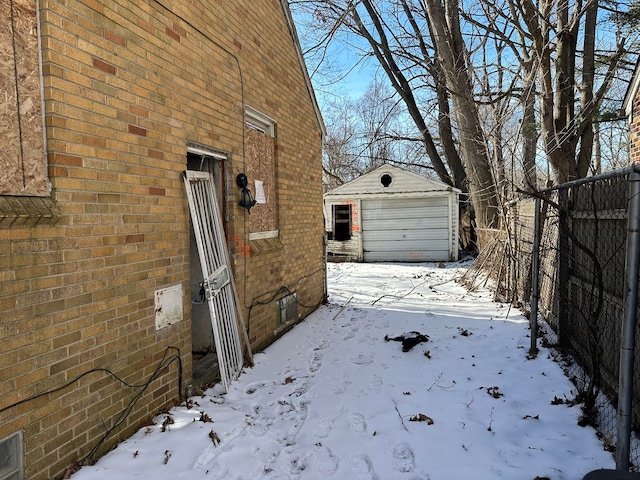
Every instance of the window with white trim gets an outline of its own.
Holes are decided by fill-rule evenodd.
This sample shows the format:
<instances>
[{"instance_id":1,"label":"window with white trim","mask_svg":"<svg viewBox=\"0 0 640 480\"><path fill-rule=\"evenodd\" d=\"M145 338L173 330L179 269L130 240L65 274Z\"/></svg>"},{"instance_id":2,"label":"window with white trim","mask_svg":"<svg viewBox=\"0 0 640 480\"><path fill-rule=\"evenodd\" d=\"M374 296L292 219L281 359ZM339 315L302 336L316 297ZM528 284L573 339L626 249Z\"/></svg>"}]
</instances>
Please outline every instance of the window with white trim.
<instances>
[{"instance_id":1,"label":"window with white trim","mask_svg":"<svg viewBox=\"0 0 640 480\"><path fill-rule=\"evenodd\" d=\"M249 183L248 187L257 201L256 205L249 212L249 240L255 240L277 238L279 233L278 228L278 212L276 182L276 167L275 146L276 122L267 116L251 108L246 108L245 142L246 173Z\"/></svg>"}]
</instances>

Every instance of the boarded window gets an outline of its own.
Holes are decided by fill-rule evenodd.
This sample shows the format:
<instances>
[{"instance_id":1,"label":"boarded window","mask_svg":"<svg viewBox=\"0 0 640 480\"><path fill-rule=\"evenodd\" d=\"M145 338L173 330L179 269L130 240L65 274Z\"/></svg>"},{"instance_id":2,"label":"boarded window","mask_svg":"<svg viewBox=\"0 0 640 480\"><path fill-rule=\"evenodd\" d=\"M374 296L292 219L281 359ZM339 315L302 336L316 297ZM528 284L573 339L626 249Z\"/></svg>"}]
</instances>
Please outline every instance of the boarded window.
<instances>
[{"instance_id":1,"label":"boarded window","mask_svg":"<svg viewBox=\"0 0 640 480\"><path fill-rule=\"evenodd\" d=\"M336 241L346 241L351 239L351 204L346 204L344 205L333 205L333 239Z\"/></svg>"},{"instance_id":2,"label":"boarded window","mask_svg":"<svg viewBox=\"0 0 640 480\"><path fill-rule=\"evenodd\" d=\"M0 195L20 195L43 196L48 195L43 127L39 58L36 0L18 2L11 0L0 2L0 31L8 33L0 41L0 90L2 97L0 104L0 120L3 132L0 138Z\"/></svg>"},{"instance_id":3,"label":"boarded window","mask_svg":"<svg viewBox=\"0 0 640 480\"><path fill-rule=\"evenodd\" d=\"M261 238L261 234L267 236L278 236L275 155L275 142L273 137L258 129L246 126L246 144L247 170L246 174L249 180L249 188L258 202L251 210L249 216L249 226L251 238Z\"/></svg>"}]
</instances>

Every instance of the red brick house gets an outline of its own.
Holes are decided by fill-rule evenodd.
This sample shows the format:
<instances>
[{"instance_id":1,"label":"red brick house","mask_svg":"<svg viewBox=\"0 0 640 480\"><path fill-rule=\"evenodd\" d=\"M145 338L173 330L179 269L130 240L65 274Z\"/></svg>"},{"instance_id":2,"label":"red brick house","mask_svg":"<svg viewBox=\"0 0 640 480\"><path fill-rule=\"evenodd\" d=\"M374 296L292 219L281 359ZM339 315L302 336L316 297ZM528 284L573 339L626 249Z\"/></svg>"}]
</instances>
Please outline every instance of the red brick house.
<instances>
[{"instance_id":1,"label":"red brick house","mask_svg":"<svg viewBox=\"0 0 640 480\"><path fill-rule=\"evenodd\" d=\"M0 109L4 130L0 160L0 447L7 459L0 466L0 478L57 479L75 462L91 462L165 406L182 399L191 385L196 357L215 355L223 379L232 380L251 351L263 349L325 299L321 167L323 127L285 0L191 0L185 3L162 0L2 0L2 102ZM219 343L216 321L237 339L226 358L227 343ZM239 205L244 187L258 201L249 210Z\"/></svg>"}]
</instances>

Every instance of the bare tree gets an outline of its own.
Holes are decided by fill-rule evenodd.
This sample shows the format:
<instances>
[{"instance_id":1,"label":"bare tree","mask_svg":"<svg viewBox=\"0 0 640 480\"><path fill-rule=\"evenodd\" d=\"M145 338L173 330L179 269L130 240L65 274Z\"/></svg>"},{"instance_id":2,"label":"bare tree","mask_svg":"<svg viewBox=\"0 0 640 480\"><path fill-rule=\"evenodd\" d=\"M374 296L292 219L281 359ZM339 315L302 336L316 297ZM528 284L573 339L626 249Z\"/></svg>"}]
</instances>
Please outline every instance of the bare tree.
<instances>
[{"instance_id":1,"label":"bare tree","mask_svg":"<svg viewBox=\"0 0 640 480\"><path fill-rule=\"evenodd\" d=\"M597 83L596 72L596 55L597 21L599 0L591 0L583 4L580 0L574 3L558 0L545 0L535 3L530 0L514 0L513 9L526 29L525 34L532 38L532 49L539 80L540 92L539 97L540 125L545 152L558 183L587 175L590 166L593 146L593 120L613 80L620 61L625 53L625 38L618 38L614 50L607 56L604 70Z\"/></svg>"},{"instance_id":2,"label":"bare tree","mask_svg":"<svg viewBox=\"0 0 640 480\"><path fill-rule=\"evenodd\" d=\"M405 133L406 126L401 115L401 109L388 84L374 77L362 95L354 98L347 96L334 98L324 107L327 127L327 135L325 142L323 168L325 190L330 190L386 163L396 164L419 173L428 173L432 167L423 161L424 150L420 149L421 144L420 139Z\"/></svg>"},{"instance_id":3,"label":"bare tree","mask_svg":"<svg viewBox=\"0 0 640 480\"><path fill-rule=\"evenodd\" d=\"M358 128L355 120L352 115L354 105L348 97L341 100L335 100L325 107L326 126L327 132L323 153L323 184L326 190L330 190L364 173L358 156L355 152L355 145L358 134Z\"/></svg>"},{"instance_id":4,"label":"bare tree","mask_svg":"<svg viewBox=\"0 0 640 480\"><path fill-rule=\"evenodd\" d=\"M499 226L498 198L504 196L508 172L524 189L536 189L538 184L537 172L546 160L557 183L586 175L591 168L595 135L594 125L625 54L625 37L629 35L616 27L627 5L608 0L605 17L600 0L380 0L291 0L293 9L305 8L315 19L315 31L325 32L308 51L326 53L330 41L344 34L364 59L374 59L385 74L412 122L433 168L441 180L470 193L479 226ZM538 152L539 141L544 155Z\"/></svg>"},{"instance_id":5,"label":"bare tree","mask_svg":"<svg viewBox=\"0 0 640 480\"><path fill-rule=\"evenodd\" d=\"M499 227L498 201L495 180L489 161L487 147L475 98L470 72L473 68L469 61L469 57L460 26L460 13L458 0L423 0L438 62L441 67L450 96L457 125L461 155L464 159L469 181L469 189L475 210L477 224L482 227Z\"/></svg>"}]
</instances>

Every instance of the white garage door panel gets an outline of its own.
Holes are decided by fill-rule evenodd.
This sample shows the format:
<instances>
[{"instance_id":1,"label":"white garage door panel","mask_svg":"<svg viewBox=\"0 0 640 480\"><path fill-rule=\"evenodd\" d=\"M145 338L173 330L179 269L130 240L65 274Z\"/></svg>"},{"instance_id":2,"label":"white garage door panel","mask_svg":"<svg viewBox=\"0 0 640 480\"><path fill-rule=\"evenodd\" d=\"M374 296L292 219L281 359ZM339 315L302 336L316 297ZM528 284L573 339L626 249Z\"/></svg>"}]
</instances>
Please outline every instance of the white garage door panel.
<instances>
[{"instance_id":1,"label":"white garage door panel","mask_svg":"<svg viewBox=\"0 0 640 480\"><path fill-rule=\"evenodd\" d=\"M424 255L428 252L439 250L448 250L448 242L445 240L429 241L427 245L425 245L425 241L421 240L417 240L409 241L406 240L402 241L372 241L366 244L369 251L385 251L389 252L405 250L412 252L423 252ZM424 247L428 246L428 249Z\"/></svg>"},{"instance_id":2,"label":"white garage door panel","mask_svg":"<svg viewBox=\"0 0 640 480\"><path fill-rule=\"evenodd\" d=\"M388 209L390 208L379 209L363 210L362 217L365 220L389 220L398 219L399 215L403 219L427 219L447 218L447 213L445 209L441 207L432 207L426 206L421 208L411 207L400 207L402 211L398 209Z\"/></svg>"},{"instance_id":3,"label":"white garage door panel","mask_svg":"<svg viewBox=\"0 0 640 480\"><path fill-rule=\"evenodd\" d=\"M448 250L437 251L424 252L408 251L380 252L371 252L365 253L365 261L370 262L432 262L449 261L449 254ZM391 254L393 256L393 260L389 260Z\"/></svg>"},{"instance_id":4,"label":"white garage door panel","mask_svg":"<svg viewBox=\"0 0 640 480\"><path fill-rule=\"evenodd\" d=\"M442 241L447 242L449 237L446 230L442 229L417 229L413 230L374 230L376 231L367 230L366 236L369 242L414 241L422 241L426 240L430 242L437 241Z\"/></svg>"},{"instance_id":5,"label":"white garage door panel","mask_svg":"<svg viewBox=\"0 0 640 480\"><path fill-rule=\"evenodd\" d=\"M449 223L447 217L437 217L433 218L417 218L413 219L401 218L395 218L384 220L367 218L363 218L362 223L367 227L367 231L371 232L392 230L397 232L416 230L424 231L443 230L447 233ZM396 217L399 215L396 211Z\"/></svg>"},{"instance_id":6,"label":"white garage door panel","mask_svg":"<svg viewBox=\"0 0 640 480\"><path fill-rule=\"evenodd\" d=\"M441 261L450 259L449 207L447 198L420 198L392 199L364 199L361 204L361 214L364 261Z\"/></svg>"}]
</instances>

